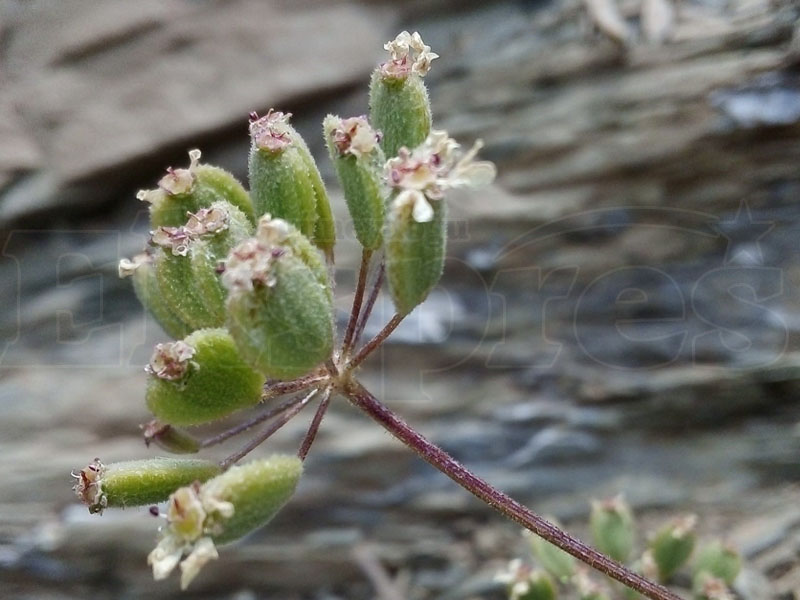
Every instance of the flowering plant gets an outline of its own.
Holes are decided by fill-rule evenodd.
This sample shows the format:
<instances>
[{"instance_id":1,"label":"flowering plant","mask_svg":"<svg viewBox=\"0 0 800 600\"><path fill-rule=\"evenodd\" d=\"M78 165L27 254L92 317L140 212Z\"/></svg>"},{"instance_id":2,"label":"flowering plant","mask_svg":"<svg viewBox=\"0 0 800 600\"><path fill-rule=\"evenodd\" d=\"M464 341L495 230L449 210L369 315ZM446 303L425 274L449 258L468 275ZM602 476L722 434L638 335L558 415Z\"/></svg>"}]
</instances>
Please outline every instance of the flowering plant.
<instances>
[{"instance_id":1,"label":"flowering plant","mask_svg":"<svg viewBox=\"0 0 800 600\"><path fill-rule=\"evenodd\" d=\"M494 164L476 159L480 140L467 153L444 131L433 129L429 100L423 80L436 56L417 33L403 32L385 46L391 57L373 72L370 85L370 115L342 119L330 114L323 123L323 134L363 252L352 307L341 341L336 337L333 300L335 226L325 185L304 140L290 123L290 114L273 110L261 117L253 113L250 120L249 191L228 172L200 162L200 151L191 151L188 169L170 169L153 190L139 192L138 198L149 204L151 236L145 253L119 264L120 277L131 277L137 297L175 341L157 345L148 366L147 404L156 419L144 426L145 441L172 453L193 454L264 425L263 429L221 462L183 458L157 459L104 465L98 460L77 473L75 491L94 513L110 507L167 503L163 525L160 540L148 559L156 579L165 578L179 565L183 589L207 561L218 557L216 546L235 540L268 522L292 496L307 456L333 396L343 396L439 470L495 509L573 556L648 597L663 600L677 596L586 545L485 482L409 426L371 394L357 379L358 368L437 284L442 274L447 240L447 194L451 189L489 184L495 176ZM238 463L314 400L318 408L296 455ZM361 336L385 280L397 312L379 333L362 345ZM199 439L187 428L231 417L235 412L262 404L257 414L208 439Z\"/></svg>"}]
</instances>

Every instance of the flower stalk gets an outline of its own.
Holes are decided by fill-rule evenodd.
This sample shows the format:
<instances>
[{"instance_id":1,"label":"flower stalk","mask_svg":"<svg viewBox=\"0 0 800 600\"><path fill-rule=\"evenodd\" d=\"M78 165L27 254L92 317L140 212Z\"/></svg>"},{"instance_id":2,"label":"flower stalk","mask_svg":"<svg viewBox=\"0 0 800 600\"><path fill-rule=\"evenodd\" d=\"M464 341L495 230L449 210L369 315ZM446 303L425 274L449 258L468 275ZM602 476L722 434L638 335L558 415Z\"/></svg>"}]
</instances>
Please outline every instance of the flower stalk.
<instances>
[{"instance_id":1,"label":"flower stalk","mask_svg":"<svg viewBox=\"0 0 800 600\"><path fill-rule=\"evenodd\" d=\"M350 402L369 416L426 461L481 500L514 521L593 568L653 600L681 600L679 596L662 586L646 579L587 545L578 539L544 519L474 474L443 450L429 441L384 405L357 382L353 382L344 392Z\"/></svg>"}]
</instances>

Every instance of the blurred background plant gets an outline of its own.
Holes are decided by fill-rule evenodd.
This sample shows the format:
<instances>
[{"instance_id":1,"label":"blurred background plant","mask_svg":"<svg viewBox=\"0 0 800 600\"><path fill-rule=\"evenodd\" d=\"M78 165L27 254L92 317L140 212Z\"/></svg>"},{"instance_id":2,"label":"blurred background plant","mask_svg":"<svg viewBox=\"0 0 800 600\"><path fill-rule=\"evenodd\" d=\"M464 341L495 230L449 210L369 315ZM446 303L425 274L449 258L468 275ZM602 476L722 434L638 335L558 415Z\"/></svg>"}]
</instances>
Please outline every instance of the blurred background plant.
<instances>
[{"instance_id":1,"label":"blurred background plant","mask_svg":"<svg viewBox=\"0 0 800 600\"><path fill-rule=\"evenodd\" d=\"M645 543L640 540L632 510L620 495L607 500L592 502L589 520L592 542L595 547L655 581L668 584L683 597L693 597L699 600L728 600L733 598L730 588L741 570L741 558L737 550L729 544L716 540L699 543L696 534L697 515L691 514L672 519L650 532ZM512 559L506 569L495 575L495 580L506 587L509 600L554 600L558 598L578 598L582 600L611 600L616 597L631 600L642 598L639 594L592 572L558 548L524 530L522 535L529 540L529 551L525 557Z\"/></svg>"},{"instance_id":2,"label":"blurred background plant","mask_svg":"<svg viewBox=\"0 0 800 600\"><path fill-rule=\"evenodd\" d=\"M205 159L243 178L247 169L245 116L277 105L293 114L332 191L336 222L344 224L346 211L318 131L325 113L366 114L363 82L381 56L380 45L401 29L417 30L441 57L427 79L437 123L466 145L483 137L482 155L498 164L498 181L488 190L461 193L451 201L451 240L444 280L364 370L365 382L420 429L489 480L580 534L588 533L584 499L624 492L645 531L684 511L697 512L700 539L729 538L745 559L732 590L742 598L791 598L798 590L799 371L798 216L800 113L798 6L789 0L696 0L679 4L660 44L642 33L643 2L611 2L631 33L615 42L579 0L468 2L173 0L52 2L0 0L0 218L3 242L0 263L0 449L0 579L6 598L171 597L176 590L154 584L143 557L153 545L153 523L146 511L128 510L93 521L74 500L64 475L102 445L106 462L151 455L134 428L146 420L141 370L162 335L115 272L118 260L139 251L148 216L133 197L198 145ZM520 551L519 533L430 469L344 404L331 410L295 499L266 531L231 549L223 563L209 565L191 595L200 598L391 598L505 598L492 576ZM307 424L298 422L284 430L270 450L293 452ZM357 268L357 243L337 246L337 265ZM391 302L380 299L368 335L391 315ZM354 275L335 290L343 319Z\"/></svg>"}]
</instances>

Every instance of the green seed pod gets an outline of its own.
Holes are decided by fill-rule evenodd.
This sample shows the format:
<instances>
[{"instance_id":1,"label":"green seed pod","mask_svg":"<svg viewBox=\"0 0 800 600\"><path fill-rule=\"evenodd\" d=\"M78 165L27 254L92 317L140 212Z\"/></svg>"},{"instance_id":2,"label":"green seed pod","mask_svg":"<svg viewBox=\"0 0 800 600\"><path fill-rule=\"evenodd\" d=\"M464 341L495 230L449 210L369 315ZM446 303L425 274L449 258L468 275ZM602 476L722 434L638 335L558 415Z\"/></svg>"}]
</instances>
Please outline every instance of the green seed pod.
<instances>
[{"instance_id":1,"label":"green seed pod","mask_svg":"<svg viewBox=\"0 0 800 600\"><path fill-rule=\"evenodd\" d=\"M317 191L309 164L308 151L304 143L298 142L299 134L288 124L289 114L272 111L260 119L254 115L250 125L251 143L249 166L250 187L255 210L258 215L270 214L286 220L295 226L310 239L314 240L316 223L318 218Z\"/></svg>"},{"instance_id":2,"label":"green seed pod","mask_svg":"<svg viewBox=\"0 0 800 600\"><path fill-rule=\"evenodd\" d=\"M159 288L154 268L152 255L145 253L135 256L132 260L122 259L119 264L119 274L120 278L132 277L134 292L141 303L153 316L162 329L170 336L177 339L182 338L191 333L192 327L183 320L169 305L165 300Z\"/></svg>"},{"instance_id":3,"label":"green seed pod","mask_svg":"<svg viewBox=\"0 0 800 600\"><path fill-rule=\"evenodd\" d=\"M150 376L146 393L146 401L149 409L161 421L170 425L187 426L210 422L227 416L236 411L256 404L260 400L264 377L249 367L242 359L229 333L223 329L203 329L195 332L182 341L157 345L149 364L146 369Z\"/></svg>"},{"instance_id":4,"label":"green seed pod","mask_svg":"<svg viewBox=\"0 0 800 600\"><path fill-rule=\"evenodd\" d=\"M526 530L523 533L529 540L532 553L544 569L561 582L565 582L574 575L576 568L576 561L574 557L540 537Z\"/></svg>"},{"instance_id":5,"label":"green seed pod","mask_svg":"<svg viewBox=\"0 0 800 600\"><path fill-rule=\"evenodd\" d=\"M390 52L390 60L383 64L373 73L370 87L370 119L374 127L382 132L381 145L387 157L396 156L401 147L414 148L424 141L431 129L431 112L428 94L422 79L429 69L431 61L438 57L422 40L417 32L412 35L404 31L393 41L386 44L385 49Z\"/></svg>"},{"instance_id":6,"label":"green seed pod","mask_svg":"<svg viewBox=\"0 0 800 600\"><path fill-rule=\"evenodd\" d=\"M313 269L303 260L304 256L285 236L287 230L278 219L260 221L257 237L244 241L232 251L226 263L222 281L229 289L227 326L243 357L249 364L269 377L280 379L290 379L306 374L331 356L333 347L333 309L331 292L327 282L321 280L321 273Z\"/></svg>"},{"instance_id":7,"label":"green seed pod","mask_svg":"<svg viewBox=\"0 0 800 600\"><path fill-rule=\"evenodd\" d=\"M620 495L607 501L593 501L590 519L590 525L596 547L602 552L620 562L625 562L630 558L635 538L635 528L633 515L631 509Z\"/></svg>"},{"instance_id":8,"label":"green seed pod","mask_svg":"<svg viewBox=\"0 0 800 600\"><path fill-rule=\"evenodd\" d=\"M224 321L226 292L221 283L218 270L219 262L225 258L232 246L252 234L252 227L246 216L237 208L223 200L190 214L185 225L178 227L160 227L151 234L151 243L159 248L154 253L156 278L161 296L171 309L195 329L220 326Z\"/></svg>"},{"instance_id":9,"label":"green seed pod","mask_svg":"<svg viewBox=\"0 0 800 600\"><path fill-rule=\"evenodd\" d=\"M152 420L142 427L144 440L147 447L154 443L160 448L174 454L192 454L197 453L200 449L200 444L198 440L183 430L173 426L159 422L158 420Z\"/></svg>"},{"instance_id":10,"label":"green seed pod","mask_svg":"<svg viewBox=\"0 0 800 600\"><path fill-rule=\"evenodd\" d=\"M382 245L382 233L385 217L385 201L388 191L383 181L384 155L378 144L380 138L370 126L365 117L356 117L344 120L329 114L323 123L324 133L329 152L343 190L345 199L354 224L356 236L363 247L370 250L377 250Z\"/></svg>"},{"instance_id":11,"label":"green seed pod","mask_svg":"<svg viewBox=\"0 0 800 600\"><path fill-rule=\"evenodd\" d=\"M295 227L283 219L275 218L268 214L261 217L257 226L256 237L270 246L286 247L307 266L311 269L320 285L327 290L333 303L333 299L330 287L328 270L321 258L319 251L315 245Z\"/></svg>"},{"instance_id":12,"label":"green seed pod","mask_svg":"<svg viewBox=\"0 0 800 600\"><path fill-rule=\"evenodd\" d=\"M413 218L413 204L403 201L409 197L400 195L391 205L385 238L386 242L386 273L392 298L398 313L405 316L424 300L440 279L443 271L446 243L446 220L447 208L444 201L433 202L431 219L420 222Z\"/></svg>"},{"instance_id":13,"label":"green seed pod","mask_svg":"<svg viewBox=\"0 0 800 600\"><path fill-rule=\"evenodd\" d=\"M258 460L232 468L204 484L180 488L171 495L167 514L168 526L164 529L162 539L148 557L148 563L152 565L155 580L166 578L180 562L182 590L186 588L205 563L218 557L215 545L231 542L264 525L271 520L292 496L302 472L302 462L294 456L274 456L268 459Z\"/></svg>"},{"instance_id":14,"label":"green seed pod","mask_svg":"<svg viewBox=\"0 0 800 600\"><path fill-rule=\"evenodd\" d=\"M226 201L240 209L250 221L254 222L253 206L248 193L233 175L221 168L198 164L201 154L199 150L193 150L189 152L191 162L188 169L168 169L167 174L159 181L158 188L153 190L141 190L136 197L150 204L150 219L152 228L181 226L186 220L187 213L195 213L199 210L219 201Z\"/></svg>"},{"instance_id":15,"label":"green seed pod","mask_svg":"<svg viewBox=\"0 0 800 600\"><path fill-rule=\"evenodd\" d=\"M235 207L225 202L218 202L191 215L185 227L193 235L193 240L189 247L189 255L195 290L216 324L224 322L227 291L222 284L219 272L219 263L225 259L232 248L244 239L252 235L252 225L245 215Z\"/></svg>"},{"instance_id":16,"label":"green seed pod","mask_svg":"<svg viewBox=\"0 0 800 600\"><path fill-rule=\"evenodd\" d=\"M666 581L679 569L685 564L693 551L696 540L694 530L697 519L695 515L688 515L672 522L665 526L656 533L650 541L649 548L653 559L658 569L659 575L662 581Z\"/></svg>"},{"instance_id":17,"label":"green seed pod","mask_svg":"<svg viewBox=\"0 0 800 600\"><path fill-rule=\"evenodd\" d=\"M274 456L267 460L257 460L241 466L233 466L223 474L207 482L204 488L204 493L209 494L220 500L233 503L235 508L234 515L226 521L223 530L213 536L216 542L222 544L229 543L266 524L285 504L293 494L302 472L302 463L296 456Z\"/></svg>"},{"instance_id":18,"label":"green seed pod","mask_svg":"<svg viewBox=\"0 0 800 600\"><path fill-rule=\"evenodd\" d=\"M406 314L423 300L440 279L444 261L446 241L446 207L443 200L447 189L488 184L495 177L495 169L492 163L473 160L482 143L477 142L470 151L462 155L458 144L443 131L433 130L423 143L412 151L402 148L398 156L386 162L386 180L397 192L391 202L385 238L386 252L386 270L392 296L399 313Z\"/></svg>"},{"instance_id":19,"label":"green seed pod","mask_svg":"<svg viewBox=\"0 0 800 600\"><path fill-rule=\"evenodd\" d=\"M160 295L169 308L194 330L204 328L222 326L222 321L209 306L213 306L213 298L204 298L203 291L197 287L190 251L195 241L192 234L183 226L179 227L160 227L151 234L151 243L156 247L153 253L153 264Z\"/></svg>"},{"instance_id":20,"label":"green seed pod","mask_svg":"<svg viewBox=\"0 0 800 600\"><path fill-rule=\"evenodd\" d=\"M725 582L726 584L731 585L737 576L741 569L741 558L738 552L730 546L719 541L715 541L710 543L700 550L693 564L693 571L695 576L704 571Z\"/></svg>"},{"instance_id":21,"label":"green seed pod","mask_svg":"<svg viewBox=\"0 0 800 600\"><path fill-rule=\"evenodd\" d=\"M73 475L78 481L73 489L83 503L87 505L90 513L102 513L106 507L140 506L164 501L176 489L196 481L205 481L221 472L219 465L205 460L162 458L118 462L104 465L97 458L89 465Z\"/></svg>"}]
</instances>

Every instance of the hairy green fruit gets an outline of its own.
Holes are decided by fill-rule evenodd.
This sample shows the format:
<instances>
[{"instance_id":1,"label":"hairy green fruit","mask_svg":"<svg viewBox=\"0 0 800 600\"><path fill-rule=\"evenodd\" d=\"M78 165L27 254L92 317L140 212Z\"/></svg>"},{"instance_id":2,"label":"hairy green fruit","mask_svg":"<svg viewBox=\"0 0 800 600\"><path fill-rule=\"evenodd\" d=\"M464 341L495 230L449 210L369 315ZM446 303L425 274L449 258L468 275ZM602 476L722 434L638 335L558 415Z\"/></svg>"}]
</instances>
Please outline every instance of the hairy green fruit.
<instances>
[{"instance_id":1,"label":"hairy green fruit","mask_svg":"<svg viewBox=\"0 0 800 600\"><path fill-rule=\"evenodd\" d=\"M593 501L590 518L590 525L596 547L602 552L620 562L625 562L629 559L632 552L635 539L635 529L633 515L630 508L620 496L606 501Z\"/></svg>"},{"instance_id":2,"label":"hairy green fruit","mask_svg":"<svg viewBox=\"0 0 800 600\"><path fill-rule=\"evenodd\" d=\"M382 232L385 216L385 202L388 192L382 178L385 161L384 155L378 143L379 137L363 116L343 120L333 115L327 115L323 125L324 133L330 156L336 170L354 226L357 238L363 247L370 250L377 250L382 245Z\"/></svg>"},{"instance_id":3,"label":"hairy green fruit","mask_svg":"<svg viewBox=\"0 0 800 600\"><path fill-rule=\"evenodd\" d=\"M221 326L223 322L213 309L209 309L201 291L197 288L191 259L190 248L193 243L184 227L168 228L163 227L156 230L152 237L153 243L158 245L153 252L153 263L159 292L165 304L194 330L204 328Z\"/></svg>"},{"instance_id":4,"label":"hairy green fruit","mask_svg":"<svg viewBox=\"0 0 800 600\"><path fill-rule=\"evenodd\" d=\"M235 509L233 516L225 522L222 532L213 536L215 541L222 544L233 541L262 526L272 519L292 496L302 473L302 463L296 456L275 456L265 460L256 460L241 466L233 466L229 470L206 483L204 493L210 494L221 500L231 502Z\"/></svg>"},{"instance_id":5,"label":"hairy green fruit","mask_svg":"<svg viewBox=\"0 0 800 600\"><path fill-rule=\"evenodd\" d=\"M288 245L273 245L267 238L261 237L245 241L233 250L227 262L224 278L229 289L227 326L242 355L249 364L269 377L280 379L291 379L306 374L331 356L333 347L333 310L330 289L321 283L319 277Z\"/></svg>"},{"instance_id":6,"label":"hairy green fruit","mask_svg":"<svg viewBox=\"0 0 800 600\"><path fill-rule=\"evenodd\" d=\"M404 79L386 78L379 69L373 73L370 89L370 120L376 129L382 133L381 146L387 157L395 156L401 147L413 148L422 143L430 132L432 122L429 99L425 85L419 76L411 75Z\"/></svg>"},{"instance_id":7,"label":"hairy green fruit","mask_svg":"<svg viewBox=\"0 0 800 600\"><path fill-rule=\"evenodd\" d=\"M264 377L253 369L242 359L230 334L223 329L205 329L194 332L183 341L157 345L147 369L150 374L146 395L147 406L160 421L168 424L182 426L202 424L222 418L236 411L256 404L260 400Z\"/></svg>"},{"instance_id":8,"label":"hairy green fruit","mask_svg":"<svg viewBox=\"0 0 800 600\"><path fill-rule=\"evenodd\" d=\"M191 150L189 154L191 161L188 169L168 169L167 174L160 181L157 189L140 191L137 197L150 204L150 219L152 228L176 226L182 225L186 220L188 213L194 213L219 201L226 201L241 210L252 223L255 217L252 203L248 193L233 175L221 168L208 165L200 165L199 160L201 155L199 150Z\"/></svg>"},{"instance_id":9,"label":"hairy green fruit","mask_svg":"<svg viewBox=\"0 0 800 600\"><path fill-rule=\"evenodd\" d=\"M328 197L317 168L304 141L299 134L288 122L290 115L271 110L266 116L260 118L254 117L250 124L251 144L249 163L249 174L252 198L256 212L260 215L268 214L284 219L296 227L332 259L335 240L335 227Z\"/></svg>"},{"instance_id":10,"label":"hairy green fruit","mask_svg":"<svg viewBox=\"0 0 800 600\"><path fill-rule=\"evenodd\" d=\"M149 459L119 462L104 465L97 459L74 475L79 480L73 489L79 497L88 507L90 513L101 513L107 507L117 507L138 506L162 502L177 488L198 481L204 481L220 473L219 465L205 460L162 458Z\"/></svg>"},{"instance_id":11,"label":"hairy green fruit","mask_svg":"<svg viewBox=\"0 0 800 600\"><path fill-rule=\"evenodd\" d=\"M241 466L233 466L227 471L202 485L196 484L176 490L170 497L167 515L168 525L160 542L147 558L152 567L155 579L165 579L179 563L182 572L181 587L185 589L207 561L218 557L215 545L233 541L265 524L275 516L293 494L302 472L302 462L295 456L274 456L268 459L253 461ZM182 561L184 554L189 555Z\"/></svg>"},{"instance_id":12,"label":"hairy green fruit","mask_svg":"<svg viewBox=\"0 0 800 600\"><path fill-rule=\"evenodd\" d=\"M193 233L194 238L189 247L189 253L193 283L193 289L201 299L205 308L211 316L215 325L221 324L225 318L225 303L227 291L222 284L219 271L219 265L227 256L231 248L244 239L252 235L253 228L246 216L235 207L225 202L213 203L208 209L203 209L189 218L186 228Z\"/></svg>"},{"instance_id":13,"label":"hairy green fruit","mask_svg":"<svg viewBox=\"0 0 800 600\"><path fill-rule=\"evenodd\" d=\"M239 209L224 201L217 202L190 215L188 221L180 227L160 227L151 234L151 243L157 247L154 254L156 279L161 296L170 309L195 329L221 326L225 317L224 303L226 294L219 277L218 264L235 244L251 234L252 227L248 219Z\"/></svg>"},{"instance_id":14,"label":"hairy green fruit","mask_svg":"<svg viewBox=\"0 0 800 600\"><path fill-rule=\"evenodd\" d=\"M412 205L399 198L392 202L385 236L386 256L386 273L391 295L398 313L404 315L410 312L425 299L441 278L444 264L446 244L446 204L442 201L432 202L432 214L429 220L420 222L414 218Z\"/></svg>"},{"instance_id":15,"label":"hairy green fruit","mask_svg":"<svg viewBox=\"0 0 800 600\"><path fill-rule=\"evenodd\" d=\"M139 301L152 315L164 331L174 339L178 339L190 334L193 328L176 313L166 301L161 292L158 283L153 263L153 258L151 254L143 253L136 256L131 260L122 259L119 264L119 277L132 277L134 291Z\"/></svg>"}]
</instances>

